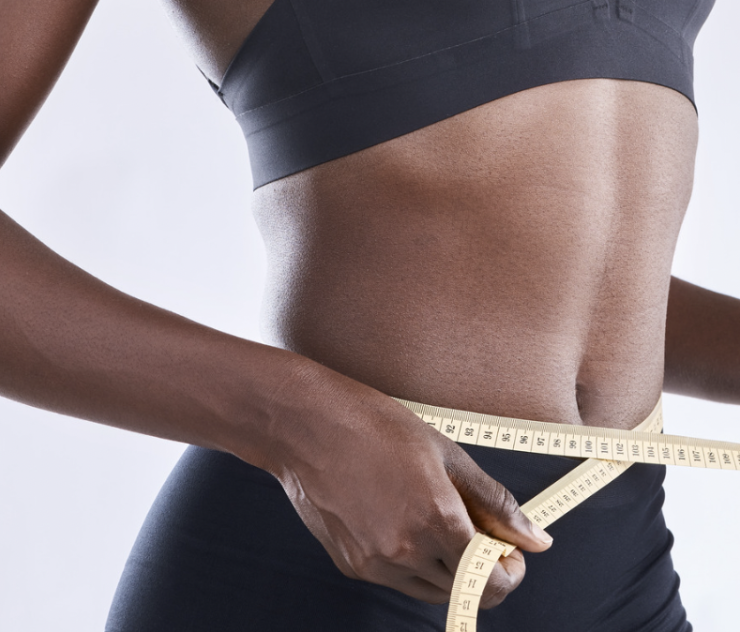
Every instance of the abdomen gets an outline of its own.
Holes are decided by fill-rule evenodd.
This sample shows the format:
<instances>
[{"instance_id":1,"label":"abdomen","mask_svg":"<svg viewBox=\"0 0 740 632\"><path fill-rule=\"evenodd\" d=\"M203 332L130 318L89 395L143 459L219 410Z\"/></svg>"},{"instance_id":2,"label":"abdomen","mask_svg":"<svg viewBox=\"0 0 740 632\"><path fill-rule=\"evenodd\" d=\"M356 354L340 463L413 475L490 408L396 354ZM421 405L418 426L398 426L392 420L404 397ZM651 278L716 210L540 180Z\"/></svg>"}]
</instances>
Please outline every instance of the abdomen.
<instances>
[{"instance_id":1,"label":"abdomen","mask_svg":"<svg viewBox=\"0 0 740 632\"><path fill-rule=\"evenodd\" d=\"M266 185L256 191L256 215L266 242L270 269L265 307L267 341L305 355L391 395L451 407L550 421L632 427L651 411L662 387L665 313L672 255L692 184L697 135L696 114L689 100L674 90L653 84L609 79L589 79L551 84L520 92L395 139Z\"/></svg>"}]
</instances>

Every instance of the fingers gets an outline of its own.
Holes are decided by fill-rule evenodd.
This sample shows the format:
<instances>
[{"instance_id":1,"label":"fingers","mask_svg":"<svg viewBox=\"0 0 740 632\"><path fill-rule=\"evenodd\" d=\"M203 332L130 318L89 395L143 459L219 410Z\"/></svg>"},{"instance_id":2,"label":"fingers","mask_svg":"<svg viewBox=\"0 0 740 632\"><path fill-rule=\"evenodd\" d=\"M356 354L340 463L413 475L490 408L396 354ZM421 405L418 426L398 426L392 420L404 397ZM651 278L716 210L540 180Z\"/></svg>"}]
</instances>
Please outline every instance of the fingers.
<instances>
[{"instance_id":1,"label":"fingers","mask_svg":"<svg viewBox=\"0 0 740 632\"><path fill-rule=\"evenodd\" d=\"M521 551L516 550L507 558L502 558L495 566L487 583L480 601L480 607L484 609L492 608L501 604L508 594L514 590L521 582L525 573L525 563ZM424 577L414 576L397 585L397 589L410 596L432 604L439 604L449 602L454 580L453 574L439 560L439 566L444 569L444 573L433 573L433 581L429 581L431 576L424 572Z\"/></svg>"},{"instance_id":2,"label":"fingers","mask_svg":"<svg viewBox=\"0 0 740 632\"><path fill-rule=\"evenodd\" d=\"M450 590L444 590L437 586L419 577L410 577L398 587L399 591L409 596L434 605L441 604L449 602L452 582L450 578Z\"/></svg>"},{"instance_id":3,"label":"fingers","mask_svg":"<svg viewBox=\"0 0 740 632\"><path fill-rule=\"evenodd\" d=\"M510 492L482 471L461 449L461 454L457 454L445 465L450 479L457 489L475 526L492 536L499 538L531 552L540 552L549 548L553 540L547 533L528 519L521 511L518 504Z\"/></svg>"},{"instance_id":4,"label":"fingers","mask_svg":"<svg viewBox=\"0 0 740 632\"><path fill-rule=\"evenodd\" d=\"M508 594L520 584L525 574L525 561L522 552L516 549L506 558L502 557L497 561L489 578L481 598L480 607L485 609L492 608L500 604ZM454 576L458 569L465 546L460 550L447 556L444 561L446 567L453 577L454 584ZM447 594L449 599L450 589ZM472 534L468 540L472 538Z\"/></svg>"},{"instance_id":5,"label":"fingers","mask_svg":"<svg viewBox=\"0 0 740 632\"><path fill-rule=\"evenodd\" d=\"M417 569L419 574L415 575L409 574L408 569L398 570L391 575L386 568L386 573L361 577L351 570L347 571L340 566L340 570L348 577L391 587L409 596L431 604L441 604L449 601L454 581L454 576L440 559Z\"/></svg>"},{"instance_id":6,"label":"fingers","mask_svg":"<svg viewBox=\"0 0 740 632\"><path fill-rule=\"evenodd\" d=\"M523 556L520 551L515 551L507 558L503 558L496 564L484 590L480 603L480 608L487 609L498 606L521 582L525 573L525 565ZM431 604L440 604L449 602L454 578L440 561L439 565L444 568L444 573L435 577L434 582L419 576L410 577L396 586L404 594Z\"/></svg>"},{"instance_id":7,"label":"fingers","mask_svg":"<svg viewBox=\"0 0 740 632\"><path fill-rule=\"evenodd\" d=\"M343 553L330 542L325 547L338 569L347 577L390 587L414 598L433 604L447 603L454 584L454 565L452 570L440 559L429 556L420 556L418 552L408 551L410 558L403 555L392 556L387 554L377 555L368 555L348 561ZM455 548L458 560L469 540L463 534L458 542ZM443 551L450 547L440 546ZM447 556L454 558L454 553Z\"/></svg>"},{"instance_id":8,"label":"fingers","mask_svg":"<svg viewBox=\"0 0 740 632\"><path fill-rule=\"evenodd\" d=\"M524 557L521 551L515 550L506 558L501 557L495 566L487 584L481 599L480 607L484 609L492 608L499 605L509 593L516 589L523 579L525 574L525 564Z\"/></svg>"},{"instance_id":9,"label":"fingers","mask_svg":"<svg viewBox=\"0 0 740 632\"><path fill-rule=\"evenodd\" d=\"M525 573L525 564L522 552L516 549L507 558L501 557L496 563L486 583L480 602L480 607L485 609L492 608L500 604L510 592L514 590L523 580ZM465 548L475 533L475 528L470 524L471 530L470 535L466 539L465 545L454 551L448 551L443 563L453 578L451 585L454 584L454 577L459 569L462 556ZM448 590L448 598L452 590Z\"/></svg>"}]
</instances>

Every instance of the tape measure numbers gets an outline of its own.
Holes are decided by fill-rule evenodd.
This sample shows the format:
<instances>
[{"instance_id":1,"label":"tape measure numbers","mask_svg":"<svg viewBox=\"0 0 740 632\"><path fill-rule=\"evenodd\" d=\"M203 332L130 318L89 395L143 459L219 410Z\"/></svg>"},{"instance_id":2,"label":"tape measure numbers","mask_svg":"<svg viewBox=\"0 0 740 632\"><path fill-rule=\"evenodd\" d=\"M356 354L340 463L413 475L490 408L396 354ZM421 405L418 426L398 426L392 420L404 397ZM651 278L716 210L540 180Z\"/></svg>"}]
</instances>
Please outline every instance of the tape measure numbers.
<instances>
[{"instance_id":1,"label":"tape measure numbers","mask_svg":"<svg viewBox=\"0 0 740 632\"><path fill-rule=\"evenodd\" d=\"M661 399L644 422L631 431L532 421L455 410L396 399L427 423L452 440L475 445L534 453L585 458L583 462L555 483L521 506L522 511L533 522L545 528L615 479L636 462L717 469L740 470L740 444L660 434L663 424ZM485 586L498 560L509 555L516 546L483 534L477 534L466 548L456 572L447 618L446 632L475 632L480 601Z\"/></svg>"}]
</instances>

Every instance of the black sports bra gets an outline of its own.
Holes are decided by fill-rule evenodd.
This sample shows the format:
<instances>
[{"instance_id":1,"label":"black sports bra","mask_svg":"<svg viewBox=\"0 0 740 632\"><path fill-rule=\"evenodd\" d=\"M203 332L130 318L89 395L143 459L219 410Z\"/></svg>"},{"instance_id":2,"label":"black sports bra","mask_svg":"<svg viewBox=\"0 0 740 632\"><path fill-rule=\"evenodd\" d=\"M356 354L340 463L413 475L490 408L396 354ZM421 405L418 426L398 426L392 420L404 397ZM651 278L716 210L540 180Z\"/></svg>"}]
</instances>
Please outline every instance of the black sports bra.
<instances>
[{"instance_id":1,"label":"black sports bra","mask_svg":"<svg viewBox=\"0 0 740 632\"><path fill-rule=\"evenodd\" d=\"M676 89L693 102L693 42L714 5L714 0L274 0L232 61L223 78L219 94L237 118L247 139L255 189L274 180L411 132L487 102L531 87L565 80L606 77L652 82Z\"/></svg>"}]
</instances>

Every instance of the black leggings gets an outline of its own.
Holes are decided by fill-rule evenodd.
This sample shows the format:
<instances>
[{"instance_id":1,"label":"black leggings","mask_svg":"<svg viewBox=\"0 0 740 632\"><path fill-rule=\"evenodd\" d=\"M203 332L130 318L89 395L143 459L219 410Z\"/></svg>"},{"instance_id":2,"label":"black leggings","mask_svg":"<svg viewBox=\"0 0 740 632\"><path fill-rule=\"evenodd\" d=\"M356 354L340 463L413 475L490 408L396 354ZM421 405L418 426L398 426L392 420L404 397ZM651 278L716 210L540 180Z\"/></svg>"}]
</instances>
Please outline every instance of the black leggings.
<instances>
[{"instance_id":1,"label":"black leggings","mask_svg":"<svg viewBox=\"0 0 740 632\"><path fill-rule=\"evenodd\" d=\"M278 482L272 476L229 455L191 446L176 466L151 509L124 570L106 626L106 632L294 632L443 632L447 607L424 604L391 589L344 577L300 520ZM527 573L521 585L497 608L479 613L479 632L691 632L678 593L679 581L669 556L673 538L662 517L664 467L637 465L548 529L555 541L549 552L526 555ZM464 448L491 475L509 488L522 503L578 464L575 460L559 457L523 454L477 447Z\"/></svg>"}]
</instances>

